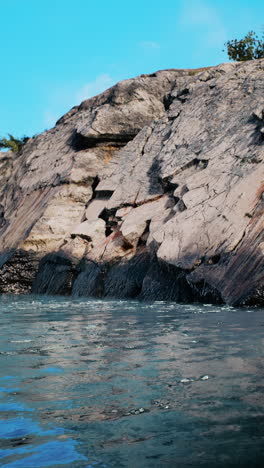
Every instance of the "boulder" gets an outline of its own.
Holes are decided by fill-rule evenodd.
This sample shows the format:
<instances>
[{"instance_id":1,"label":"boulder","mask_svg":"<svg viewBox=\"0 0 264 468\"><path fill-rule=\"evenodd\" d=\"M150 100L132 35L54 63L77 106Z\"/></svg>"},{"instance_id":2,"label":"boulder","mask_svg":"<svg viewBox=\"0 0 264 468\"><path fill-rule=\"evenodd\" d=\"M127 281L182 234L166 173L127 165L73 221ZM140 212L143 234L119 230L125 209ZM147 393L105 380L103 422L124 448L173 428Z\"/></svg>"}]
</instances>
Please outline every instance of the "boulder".
<instances>
[{"instance_id":1,"label":"boulder","mask_svg":"<svg viewBox=\"0 0 264 468\"><path fill-rule=\"evenodd\" d=\"M105 239L105 222L101 219L90 220L81 223L72 230L71 235L73 237L78 236L90 242L99 242Z\"/></svg>"}]
</instances>

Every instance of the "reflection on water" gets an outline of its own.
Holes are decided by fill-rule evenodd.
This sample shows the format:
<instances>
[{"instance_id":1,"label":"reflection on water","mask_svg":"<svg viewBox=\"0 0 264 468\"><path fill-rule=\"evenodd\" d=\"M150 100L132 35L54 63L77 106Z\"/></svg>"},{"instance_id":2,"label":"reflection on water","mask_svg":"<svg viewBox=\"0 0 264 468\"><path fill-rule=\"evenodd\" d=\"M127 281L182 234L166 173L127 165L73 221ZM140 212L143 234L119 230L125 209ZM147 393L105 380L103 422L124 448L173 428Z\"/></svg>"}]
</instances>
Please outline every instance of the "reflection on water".
<instances>
[{"instance_id":1,"label":"reflection on water","mask_svg":"<svg viewBox=\"0 0 264 468\"><path fill-rule=\"evenodd\" d=\"M220 307L166 303L143 304L135 301L109 301L62 298L28 297L13 297L3 296L0 300L0 452L1 466L6 468L73 467L119 468L126 467L142 468L163 467L262 467L264 430L263 369L264 315L260 309L235 309L226 306Z\"/></svg>"}]
</instances>

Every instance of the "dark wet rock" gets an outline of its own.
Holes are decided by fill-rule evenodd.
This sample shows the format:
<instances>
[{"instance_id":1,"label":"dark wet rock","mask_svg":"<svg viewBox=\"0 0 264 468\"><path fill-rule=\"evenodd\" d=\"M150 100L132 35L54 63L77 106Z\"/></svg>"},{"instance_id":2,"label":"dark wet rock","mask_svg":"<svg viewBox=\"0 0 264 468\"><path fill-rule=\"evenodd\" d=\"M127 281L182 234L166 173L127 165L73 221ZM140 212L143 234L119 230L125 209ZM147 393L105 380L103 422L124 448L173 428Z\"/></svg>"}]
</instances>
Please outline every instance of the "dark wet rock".
<instances>
[{"instance_id":1,"label":"dark wet rock","mask_svg":"<svg viewBox=\"0 0 264 468\"><path fill-rule=\"evenodd\" d=\"M76 278L73 285L72 292L73 296L77 297L80 296L101 297L103 294L103 283L104 269L99 267L96 263L89 261L82 262L78 267L76 273Z\"/></svg>"},{"instance_id":2,"label":"dark wet rock","mask_svg":"<svg viewBox=\"0 0 264 468\"><path fill-rule=\"evenodd\" d=\"M122 260L110 268L106 276L104 284L104 295L109 297L126 298L133 298L138 297L141 292L142 287L145 276L150 267L150 257L146 252L133 257L129 260Z\"/></svg>"},{"instance_id":3,"label":"dark wet rock","mask_svg":"<svg viewBox=\"0 0 264 468\"><path fill-rule=\"evenodd\" d=\"M56 254L49 254L42 259L39 265L39 269L35 279L32 286L32 292L36 293L53 295L60 294L66 295L70 293L72 289L72 285L75 273L75 270L72 263L70 259L63 255L58 253Z\"/></svg>"},{"instance_id":4,"label":"dark wet rock","mask_svg":"<svg viewBox=\"0 0 264 468\"><path fill-rule=\"evenodd\" d=\"M141 299L146 300L169 300L181 302L188 302L193 300L193 294L191 288L186 280L185 274L180 270L171 265L169 265L164 262L160 262L154 259L144 279L140 296Z\"/></svg>"}]
</instances>

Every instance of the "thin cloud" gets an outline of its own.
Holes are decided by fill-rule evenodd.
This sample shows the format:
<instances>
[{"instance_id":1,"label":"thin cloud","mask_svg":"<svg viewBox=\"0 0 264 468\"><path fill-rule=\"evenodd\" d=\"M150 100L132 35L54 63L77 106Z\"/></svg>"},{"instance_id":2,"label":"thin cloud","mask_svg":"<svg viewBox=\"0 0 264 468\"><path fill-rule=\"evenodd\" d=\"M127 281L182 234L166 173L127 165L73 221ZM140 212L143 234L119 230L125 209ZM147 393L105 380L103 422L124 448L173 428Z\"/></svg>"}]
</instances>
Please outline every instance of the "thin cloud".
<instances>
[{"instance_id":1,"label":"thin cloud","mask_svg":"<svg viewBox=\"0 0 264 468\"><path fill-rule=\"evenodd\" d=\"M57 112L57 113L51 110L46 110L44 113L43 123L45 128L50 128L54 126L56 122L59 118L61 116L59 112Z\"/></svg>"},{"instance_id":2,"label":"thin cloud","mask_svg":"<svg viewBox=\"0 0 264 468\"><path fill-rule=\"evenodd\" d=\"M94 81L89 82L82 87L76 94L76 99L77 103L79 103L89 98L99 94L115 84L115 82L109 74L101 74L96 77Z\"/></svg>"},{"instance_id":3,"label":"thin cloud","mask_svg":"<svg viewBox=\"0 0 264 468\"><path fill-rule=\"evenodd\" d=\"M48 108L44 111L43 120L43 124L45 128L53 127L58 119L73 106L78 105L83 101L98 94L99 94L115 84L115 82L109 74L102 74L97 76L94 80L85 84L77 90L70 85L62 85L60 89L54 90L53 94L50 98L50 102Z\"/></svg>"},{"instance_id":4,"label":"thin cloud","mask_svg":"<svg viewBox=\"0 0 264 468\"><path fill-rule=\"evenodd\" d=\"M184 27L190 28L194 26L201 27L203 31L201 34L201 40L203 47L210 47L221 46L227 38L226 30L223 24L220 16L216 8L209 6L206 2L199 0L191 0L191 1L183 3L183 7L181 15L179 21L180 25Z\"/></svg>"},{"instance_id":5,"label":"thin cloud","mask_svg":"<svg viewBox=\"0 0 264 468\"><path fill-rule=\"evenodd\" d=\"M145 49L152 50L156 50L160 49L160 44L156 42L152 41L143 41L139 43L139 46Z\"/></svg>"}]
</instances>

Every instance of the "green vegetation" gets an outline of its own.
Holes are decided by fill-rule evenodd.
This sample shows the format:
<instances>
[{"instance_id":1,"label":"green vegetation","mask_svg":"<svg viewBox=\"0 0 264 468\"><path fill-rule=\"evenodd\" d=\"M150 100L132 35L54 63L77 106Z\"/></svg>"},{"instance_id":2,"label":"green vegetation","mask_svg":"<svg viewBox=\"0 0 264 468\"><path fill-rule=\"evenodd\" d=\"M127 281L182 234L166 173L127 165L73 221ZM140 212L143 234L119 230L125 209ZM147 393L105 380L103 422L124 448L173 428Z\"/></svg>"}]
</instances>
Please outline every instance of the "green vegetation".
<instances>
[{"instance_id":1,"label":"green vegetation","mask_svg":"<svg viewBox=\"0 0 264 468\"><path fill-rule=\"evenodd\" d=\"M264 58L264 34L262 34L261 40L254 31L250 31L244 38L240 40L234 39L226 42L225 45L226 49L229 59L237 61L242 61L253 60L257 59Z\"/></svg>"},{"instance_id":2,"label":"green vegetation","mask_svg":"<svg viewBox=\"0 0 264 468\"><path fill-rule=\"evenodd\" d=\"M9 138L4 138L0 139L0 148L9 149L14 152L16 153L20 151L20 150L25 144L29 139L30 138L25 136L20 139L14 137L13 135L9 134L8 133Z\"/></svg>"}]
</instances>

